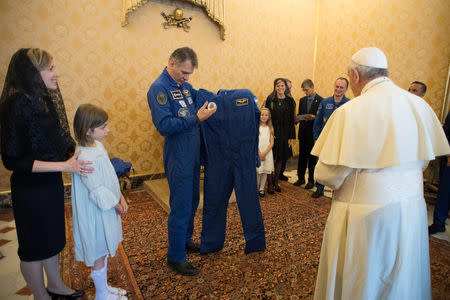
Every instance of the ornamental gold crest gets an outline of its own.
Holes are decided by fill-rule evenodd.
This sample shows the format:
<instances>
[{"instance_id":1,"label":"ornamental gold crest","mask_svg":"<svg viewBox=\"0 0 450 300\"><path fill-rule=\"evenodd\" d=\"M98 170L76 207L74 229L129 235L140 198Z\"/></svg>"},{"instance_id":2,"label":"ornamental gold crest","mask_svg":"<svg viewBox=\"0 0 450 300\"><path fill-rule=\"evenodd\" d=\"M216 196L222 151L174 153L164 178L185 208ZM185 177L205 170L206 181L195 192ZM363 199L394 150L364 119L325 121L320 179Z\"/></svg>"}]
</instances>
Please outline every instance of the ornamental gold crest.
<instances>
[{"instance_id":1,"label":"ornamental gold crest","mask_svg":"<svg viewBox=\"0 0 450 300\"><path fill-rule=\"evenodd\" d=\"M163 27L167 29L172 26L177 26L175 27L183 28L184 31L188 32L190 28L190 27L188 23L192 20L192 17L186 18L183 17L183 10L179 8L176 8L171 15L167 15L163 12L160 14L164 17L165 21L166 22L162 23Z\"/></svg>"}]
</instances>

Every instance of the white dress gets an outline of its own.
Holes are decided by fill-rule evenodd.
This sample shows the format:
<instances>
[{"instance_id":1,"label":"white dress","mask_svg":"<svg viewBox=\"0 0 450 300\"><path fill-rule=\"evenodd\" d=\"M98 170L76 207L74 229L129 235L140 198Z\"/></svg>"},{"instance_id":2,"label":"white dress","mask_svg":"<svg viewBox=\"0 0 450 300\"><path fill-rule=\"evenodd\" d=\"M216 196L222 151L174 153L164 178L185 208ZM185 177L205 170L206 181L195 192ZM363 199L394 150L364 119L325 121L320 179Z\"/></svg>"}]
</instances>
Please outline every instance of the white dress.
<instances>
[{"instance_id":1,"label":"white dress","mask_svg":"<svg viewBox=\"0 0 450 300\"><path fill-rule=\"evenodd\" d=\"M270 143L270 130L268 126L260 126L259 129L259 145L258 147L260 152L262 152L266 150ZM272 148L267 154L264 161L261 161L261 165L258 169L257 167L258 174L271 174L274 170L274 166Z\"/></svg>"},{"instance_id":2,"label":"white dress","mask_svg":"<svg viewBox=\"0 0 450 300\"><path fill-rule=\"evenodd\" d=\"M332 205L328 218L324 233L314 299L362 299L366 300L385 299L431 299L431 293L426 206L423 196L422 171L423 162L412 162L400 166L378 169L356 169L345 167L328 166L319 162L315 171L315 176L320 182L334 189Z\"/></svg>"},{"instance_id":3,"label":"white dress","mask_svg":"<svg viewBox=\"0 0 450 300\"><path fill-rule=\"evenodd\" d=\"M117 176L106 151L102 143L96 141L96 147L77 147L76 152L81 151L78 160L92 161L93 173L89 173L87 177L83 177L76 174L72 174L72 194L73 228L76 259L85 262L87 266L93 266L95 261L99 258L108 254L115 255L119 244L123 240L122 231L121 218L115 211L115 206L120 200L120 186Z\"/></svg>"},{"instance_id":4,"label":"white dress","mask_svg":"<svg viewBox=\"0 0 450 300\"><path fill-rule=\"evenodd\" d=\"M334 190L331 210L325 228L321 252L314 299L353 299L357 300L386 299L431 299L431 290L426 207L423 196L422 166L437 156L450 154L450 148L440 123L431 107L422 99L398 87L388 77L379 77L367 83L362 90L361 94L334 111L310 154L320 157L315 170L315 179L320 183L330 187Z\"/></svg>"}]
</instances>

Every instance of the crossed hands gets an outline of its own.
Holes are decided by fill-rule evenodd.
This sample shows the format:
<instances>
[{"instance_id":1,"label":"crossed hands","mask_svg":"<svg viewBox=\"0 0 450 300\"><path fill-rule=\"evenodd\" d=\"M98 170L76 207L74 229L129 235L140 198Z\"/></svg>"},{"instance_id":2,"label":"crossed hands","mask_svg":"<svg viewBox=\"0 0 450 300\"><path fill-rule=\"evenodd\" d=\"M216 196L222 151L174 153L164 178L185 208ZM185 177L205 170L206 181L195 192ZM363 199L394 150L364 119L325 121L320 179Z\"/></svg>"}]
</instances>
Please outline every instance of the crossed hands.
<instances>
[{"instance_id":1,"label":"crossed hands","mask_svg":"<svg viewBox=\"0 0 450 300\"><path fill-rule=\"evenodd\" d=\"M123 195L121 194L119 203L115 206L115 210L118 215L125 215L127 213L128 209L128 205Z\"/></svg>"},{"instance_id":2,"label":"crossed hands","mask_svg":"<svg viewBox=\"0 0 450 300\"><path fill-rule=\"evenodd\" d=\"M259 155L260 161L265 161L266 154L264 154L260 152L259 151Z\"/></svg>"},{"instance_id":3,"label":"crossed hands","mask_svg":"<svg viewBox=\"0 0 450 300\"><path fill-rule=\"evenodd\" d=\"M311 114L303 114L301 115L296 115L295 118L295 123L299 123L297 122L304 121L313 120L315 119L315 115Z\"/></svg>"}]
</instances>

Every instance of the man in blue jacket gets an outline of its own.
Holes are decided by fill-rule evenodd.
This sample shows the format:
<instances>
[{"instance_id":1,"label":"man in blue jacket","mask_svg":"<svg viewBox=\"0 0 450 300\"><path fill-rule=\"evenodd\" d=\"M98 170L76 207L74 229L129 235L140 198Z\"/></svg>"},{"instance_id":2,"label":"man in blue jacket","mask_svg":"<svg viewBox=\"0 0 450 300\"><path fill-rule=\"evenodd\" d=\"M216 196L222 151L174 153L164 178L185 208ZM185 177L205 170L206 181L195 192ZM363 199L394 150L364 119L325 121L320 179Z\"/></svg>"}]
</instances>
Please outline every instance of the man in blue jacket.
<instances>
[{"instance_id":1,"label":"man in blue jacket","mask_svg":"<svg viewBox=\"0 0 450 300\"><path fill-rule=\"evenodd\" d=\"M317 140L326 123L331 115L336 109L350 100L350 99L345 96L345 92L347 91L348 87L348 81L345 77L340 77L335 81L334 88L334 95L328 98L322 100L318 108L313 127L313 137L315 142ZM313 198L317 198L321 197L324 193L324 186L316 181L316 191L312 195Z\"/></svg>"},{"instance_id":2,"label":"man in blue jacket","mask_svg":"<svg viewBox=\"0 0 450 300\"><path fill-rule=\"evenodd\" d=\"M152 120L157 130L164 138L164 148L163 152L164 166L169 185L170 193L169 203L171 210L168 219L168 233L169 243L167 256L168 266L181 275L193 276L199 272L186 258L186 251L200 251L200 246L191 241L193 230L193 221L199 200L200 152L200 137L198 124L209 117L215 112L216 108L206 109L207 101L197 110L195 104L197 92L187 81L198 64L196 53L188 47L184 47L175 50L171 55L167 66L151 86L147 95L149 105L151 110Z\"/></svg>"},{"instance_id":3,"label":"man in blue jacket","mask_svg":"<svg viewBox=\"0 0 450 300\"><path fill-rule=\"evenodd\" d=\"M440 181L438 191L438 197L435 205L433 217L433 222L428 229L430 234L434 234L440 232L445 232L445 223L448 215L450 204L450 156L442 156L439 160L440 165L439 174ZM447 138L447 140L450 144L450 110L447 114L443 128Z\"/></svg>"}]
</instances>

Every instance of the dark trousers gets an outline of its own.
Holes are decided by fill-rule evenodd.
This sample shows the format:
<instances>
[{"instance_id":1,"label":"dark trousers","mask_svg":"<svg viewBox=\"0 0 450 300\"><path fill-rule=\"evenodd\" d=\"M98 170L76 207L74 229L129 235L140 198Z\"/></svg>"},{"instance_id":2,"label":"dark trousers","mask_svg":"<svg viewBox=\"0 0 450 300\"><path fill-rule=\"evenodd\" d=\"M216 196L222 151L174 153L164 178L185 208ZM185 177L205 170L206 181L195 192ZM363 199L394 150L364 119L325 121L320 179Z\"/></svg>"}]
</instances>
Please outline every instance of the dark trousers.
<instances>
[{"instance_id":1,"label":"dark trousers","mask_svg":"<svg viewBox=\"0 0 450 300\"><path fill-rule=\"evenodd\" d=\"M311 151L314 145L314 141L306 139L299 139L299 153L298 166L297 171L299 180L305 176L306 168L308 168L308 182L314 183L314 171L317 161L317 157L310 154Z\"/></svg>"},{"instance_id":2,"label":"dark trousers","mask_svg":"<svg viewBox=\"0 0 450 300\"><path fill-rule=\"evenodd\" d=\"M440 173L439 171L440 179L438 193L438 198L437 198L434 210L433 223L442 228L445 228L445 222L448 215L450 198L450 168L447 164L447 157L441 157L440 160Z\"/></svg>"},{"instance_id":3,"label":"dark trousers","mask_svg":"<svg viewBox=\"0 0 450 300\"><path fill-rule=\"evenodd\" d=\"M280 173L280 175L285 175L283 174L286 168L287 160L283 160L282 163Z\"/></svg>"}]
</instances>

